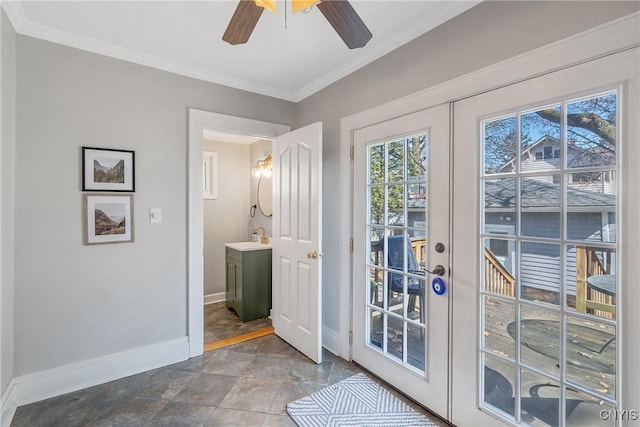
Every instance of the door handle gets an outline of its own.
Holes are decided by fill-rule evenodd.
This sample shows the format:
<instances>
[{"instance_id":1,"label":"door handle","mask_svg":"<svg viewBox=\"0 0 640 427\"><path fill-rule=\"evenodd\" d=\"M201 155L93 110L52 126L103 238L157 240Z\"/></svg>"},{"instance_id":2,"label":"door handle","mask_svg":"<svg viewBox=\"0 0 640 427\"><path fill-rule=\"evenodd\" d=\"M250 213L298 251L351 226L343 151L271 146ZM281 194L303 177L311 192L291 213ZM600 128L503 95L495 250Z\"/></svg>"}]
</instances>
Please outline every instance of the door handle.
<instances>
[{"instance_id":1,"label":"door handle","mask_svg":"<svg viewBox=\"0 0 640 427\"><path fill-rule=\"evenodd\" d=\"M425 269L425 271L431 274L434 274L438 276L442 276L445 274L446 270L444 266L440 265L436 265L433 269L432 271L428 270Z\"/></svg>"},{"instance_id":2,"label":"door handle","mask_svg":"<svg viewBox=\"0 0 640 427\"><path fill-rule=\"evenodd\" d=\"M306 256L307 256L308 259L316 259L323 256L323 254L322 252L318 252L315 250L313 251L307 252Z\"/></svg>"}]
</instances>

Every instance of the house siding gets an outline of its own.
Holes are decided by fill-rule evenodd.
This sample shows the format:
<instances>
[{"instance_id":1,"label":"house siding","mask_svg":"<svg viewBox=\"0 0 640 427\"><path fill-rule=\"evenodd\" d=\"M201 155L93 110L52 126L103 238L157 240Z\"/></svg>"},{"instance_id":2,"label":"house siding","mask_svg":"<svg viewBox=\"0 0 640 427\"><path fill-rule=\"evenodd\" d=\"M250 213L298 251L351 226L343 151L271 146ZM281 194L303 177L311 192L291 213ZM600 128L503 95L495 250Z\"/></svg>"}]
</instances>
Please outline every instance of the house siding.
<instances>
[{"instance_id":1,"label":"house siding","mask_svg":"<svg viewBox=\"0 0 640 427\"><path fill-rule=\"evenodd\" d=\"M560 227L559 214L550 212L537 212L535 213L523 213L521 223L523 239L525 240L521 244L521 256L519 278L522 285L542 290L559 292L561 280L560 274L561 270L560 257L562 249L559 244L531 242L526 241L526 236L534 236L538 238L560 239ZM570 211L567 215L568 229L568 237L572 240L591 242L603 242L602 227L602 214L598 212L578 213ZM576 267L576 247L570 244L567 248L565 263L565 278L568 295L575 295ZM496 213L486 213L486 224L504 225L513 223L504 221L504 214ZM615 214L608 214L609 220L615 220Z\"/></svg>"}]
</instances>

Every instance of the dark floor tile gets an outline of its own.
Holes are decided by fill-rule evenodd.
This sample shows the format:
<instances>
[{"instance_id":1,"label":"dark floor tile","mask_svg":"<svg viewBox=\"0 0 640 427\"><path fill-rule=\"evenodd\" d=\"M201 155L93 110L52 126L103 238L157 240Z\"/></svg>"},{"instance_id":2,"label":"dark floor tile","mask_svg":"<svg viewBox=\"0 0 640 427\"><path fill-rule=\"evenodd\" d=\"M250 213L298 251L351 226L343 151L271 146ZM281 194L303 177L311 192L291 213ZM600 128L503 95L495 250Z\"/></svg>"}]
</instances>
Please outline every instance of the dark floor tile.
<instances>
[{"instance_id":1,"label":"dark floor tile","mask_svg":"<svg viewBox=\"0 0 640 427\"><path fill-rule=\"evenodd\" d=\"M148 379L148 382L138 389L137 396L146 398L155 399L170 400L186 386L197 374L192 372L164 368L160 368L152 372Z\"/></svg>"},{"instance_id":2,"label":"dark floor tile","mask_svg":"<svg viewBox=\"0 0 640 427\"><path fill-rule=\"evenodd\" d=\"M336 362L334 363L329 377L328 384L331 385L350 377L358 373L363 372L363 370L354 364L349 362L344 361L342 362Z\"/></svg>"},{"instance_id":3,"label":"dark floor tile","mask_svg":"<svg viewBox=\"0 0 640 427\"><path fill-rule=\"evenodd\" d=\"M328 385L330 375L335 362L328 361L318 364L307 358L303 359L295 359L290 360L291 372L292 378L297 381L319 383L319 384Z\"/></svg>"},{"instance_id":4,"label":"dark floor tile","mask_svg":"<svg viewBox=\"0 0 640 427\"><path fill-rule=\"evenodd\" d=\"M275 394L280 387L282 381L268 380L256 378L240 377L219 406L223 408L236 409L258 412L267 412L274 398Z\"/></svg>"},{"instance_id":5,"label":"dark floor tile","mask_svg":"<svg viewBox=\"0 0 640 427\"><path fill-rule=\"evenodd\" d=\"M26 427L30 426L30 421L31 415L33 411L33 405L25 405L27 406L18 407L14 415L11 423L11 427Z\"/></svg>"},{"instance_id":6,"label":"dark floor tile","mask_svg":"<svg viewBox=\"0 0 640 427\"><path fill-rule=\"evenodd\" d=\"M217 406L225 397L237 381L238 377L232 376L205 373L201 373L193 379L174 397L173 401L186 402L203 405Z\"/></svg>"},{"instance_id":7,"label":"dark floor tile","mask_svg":"<svg viewBox=\"0 0 640 427\"><path fill-rule=\"evenodd\" d=\"M209 373L216 373L230 375L240 376L251 363L255 357L255 354L239 352L225 349L222 349L211 354L212 355L207 361L202 371Z\"/></svg>"},{"instance_id":8,"label":"dark floor tile","mask_svg":"<svg viewBox=\"0 0 640 427\"><path fill-rule=\"evenodd\" d=\"M82 426L91 420L92 416L98 416L99 414L95 413L89 405L81 401L77 401L73 398L54 398L55 400L49 399L43 402L40 402L34 406L27 425L35 427L58 426L62 425L71 427L76 426Z\"/></svg>"},{"instance_id":9,"label":"dark floor tile","mask_svg":"<svg viewBox=\"0 0 640 427\"><path fill-rule=\"evenodd\" d=\"M259 354L255 356L250 364L245 368L243 375L247 377L276 380L292 380L292 374L290 360L286 358L278 356L262 355Z\"/></svg>"},{"instance_id":10,"label":"dark floor tile","mask_svg":"<svg viewBox=\"0 0 640 427\"><path fill-rule=\"evenodd\" d=\"M94 421L87 424L87 427L143 427L160 412L167 403L167 401L137 398L136 398L117 407L108 413L100 417Z\"/></svg>"},{"instance_id":11,"label":"dark floor tile","mask_svg":"<svg viewBox=\"0 0 640 427\"><path fill-rule=\"evenodd\" d=\"M167 368L175 370L191 372L201 372L203 367L206 362L205 360L206 352L205 355L191 358L181 362L167 366Z\"/></svg>"},{"instance_id":12,"label":"dark floor tile","mask_svg":"<svg viewBox=\"0 0 640 427\"><path fill-rule=\"evenodd\" d=\"M297 427L297 424L287 415L267 415L266 419L262 426L265 427Z\"/></svg>"},{"instance_id":13,"label":"dark floor tile","mask_svg":"<svg viewBox=\"0 0 640 427\"><path fill-rule=\"evenodd\" d=\"M206 305L204 311L205 332L204 337L204 342L208 343L262 329L271 325L271 319L265 318L244 322L241 321L235 311L226 308L225 302L220 302Z\"/></svg>"},{"instance_id":14,"label":"dark floor tile","mask_svg":"<svg viewBox=\"0 0 640 427\"><path fill-rule=\"evenodd\" d=\"M272 355L286 357L298 357L300 353L293 347L275 335L270 335L263 338L262 345L258 353L265 355Z\"/></svg>"},{"instance_id":15,"label":"dark floor tile","mask_svg":"<svg viewBox=\"0 0 640 427\"><path fill-rule=\"evenodd\" d=\"M286 415L286 405L291 402L309 395L325 387L325 385L314 383L309 383L294 381L290 382L285 380L281 385L274 397L268 410L270 414Z\"/></svg>"},{"instance_id":16,"label":"dark floor tile","mask_svg":"<svg viewBox=\"0 0 640 427\"><path fill-rule=\"evenodd\" d=\"M266 415L262 413L223 408L217 408L204 426L211 427L211 426L230 427L250 427L261 426L265 419Z\"/></svg>"},{"instance_id":17,"label":"dark floor tile","mask_svg":"<svg viewBox=\"0 0 640 427\"><path fill-rule=\"evenodd\" d=\"M268 336L262 337L236 344L226 347L226 349L237 352L242 353L257 354L260 350L264 344L265 340L267 340L270 335Z\"/></svg>"},{"instance_id":18,"label":"dark floor tile","mask_svg":"<svg viewBox=\"0 0 640 427\"><path fill-rule=\"evenodd\" d=\"M204 425L216 408L211 406L193 404L185 402L168 402L165 407L146 425L150 427L199 427Z\"/></svg>"},{"instance_id":19,"label":"dark floor tile","mask_svg":"<svg viewBox=\"0 0 640 427\"><path fill-rule=\"evenodd\" d=\"M206 353L202 356L168 366L18 408L12 423L13 427L136 426L161 427L200 426L296 426L286 412L286 404L315 392L328 384L332 384L362 371L359 367L323 350L323 364L316 364L274 334ZM240 330L249 326L240 322L222 303L220 313L210 313L209 320L220 322L221 329Z\"/></svg>"}]
</instances>

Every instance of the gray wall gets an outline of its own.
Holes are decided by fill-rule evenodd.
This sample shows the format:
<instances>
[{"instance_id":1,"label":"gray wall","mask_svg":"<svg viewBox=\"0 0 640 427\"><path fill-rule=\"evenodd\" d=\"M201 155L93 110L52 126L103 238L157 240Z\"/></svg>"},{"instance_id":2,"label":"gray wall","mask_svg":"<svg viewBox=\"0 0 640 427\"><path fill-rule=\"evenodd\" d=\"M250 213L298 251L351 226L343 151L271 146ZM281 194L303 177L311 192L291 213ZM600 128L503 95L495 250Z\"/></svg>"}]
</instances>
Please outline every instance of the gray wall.
<instances>
[{"instance_id":1,"label":"gray wall","mask_svg":"<svg viewBox=\"0 0 640 427\"><path fill-rule=\"evenodd\" d=\"M214 151L218 153L218 199L212 200L204 200L204 296L225 291L225 243L249 240L250 172L250 145L245 145L204 140L204 148L209 151Z\"/></svg>"},{"instance_id":2,"label":"gray wall","mask_svg":"<svg viewBox=\"0 0 640 427\"><path fill-rule=\"evenodd\" d=\"M1 44L1 72L1 112L0 181L1 185L0 194L1 217L0 230L1 242L0 295L0 395L3 395L9 382L13 376L14 351L13 268L13 247L14 169L13 161L15 149L15 43L16 35L3 10L0 10Z\"/></svg>"},{"instance_id":3,"label":"gray wall","mask_svg":"<svg viewBox=\"0 0 640 427\"><path fill-rule=\"evenodd\" d=\"M338 261L339 238L334 228L338 221L339 191L339 119L436 85L590 28L636 11L640 6L639 2L545 1L536 2L520 1L490 1L484 2L453 19L298 103L295 128L317 121L322 121L324 128L323 202L325 207L323 215L323 248L325 255L323 261L323 324L334 331L339 331L338 319L339 297L339 271L334 267Z\"/></svg>"},{"instance_id":4,"label":"gray wall","mask_svg":"<svg viewBox=\"0 0 640 427\"><path fill-rule=\"evenodd\" d=\"M14 311L16 376L179 337L186 335L186 163L187 107L191 107L299 127L321 119L324 123L324 266L324 324L338 332L338 237L334 231L338 220L339 124L340 118L445 81L637 10L638 2L485 2L296 105L183 77L22 36L16 37L17 136L15 170L15 300ZM135 243L88 246L82 245L82 195L80 189L80 149L82 145L136 150ZM11 334L3 305L2 336L2 375L10 371ZM7 69L5 45L12 46L13 35L3 33L3 122L12 111L5 111L5 75ZM3 123L2 218L4 227L6 202L4 157L6 128ZM151 225L148 220L149 207L163 208L163 223ZM2 302L12 288L2 269ZM3 249L8 240L2 232Z\"/></svg>"},{"instance_id":5,"label":"gray wall","mask_svg":"<svg viewBox=\"0 0 640 427\"><path fill-rule=\"evenodd\" d=\"M21 375L186 336L186 255L187 191L186 173L187 108L191 107L277 123L291 123L295 113L295 104L183 77L20 35L17 39L17 116L15 230L15 376ZM80 146L110 147L136 150L135 242L106 245L84 246L81 226L83 217L80 172ZM148 210L152 207L162 207L162 224L149 224Z\"/></svg>"}]
</instances>

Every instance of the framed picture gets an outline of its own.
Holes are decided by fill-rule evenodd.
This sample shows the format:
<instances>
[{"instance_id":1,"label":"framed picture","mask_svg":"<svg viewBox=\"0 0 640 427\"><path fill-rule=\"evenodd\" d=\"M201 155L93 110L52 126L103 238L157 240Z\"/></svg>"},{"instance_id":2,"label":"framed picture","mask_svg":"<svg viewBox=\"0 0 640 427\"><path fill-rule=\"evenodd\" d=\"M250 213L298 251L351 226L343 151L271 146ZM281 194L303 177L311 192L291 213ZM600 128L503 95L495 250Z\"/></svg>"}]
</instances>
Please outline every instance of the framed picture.
<instances>
[{"instance_id":1,"label":"framed picture","mask_svg":"<svg viewBox=\"0 0 640 427\"><path fill-rule=\"evenodd\" d=\"M111 191L134 192L135 188L134 164L135 156L134 151L86 147L82 147L82 191Z\"/></svg>"},{"instance_id":2,"label":"framed picture","mask_svg":"<svg viewBox=\"0 0 640 427\"><path fill-rule=\"evenodd\" d=\"M89 245L94 244L126 242L133 242L133 195L107 194L84 194L85 228L85 243Z\"/></svg>"}]
</instances>

